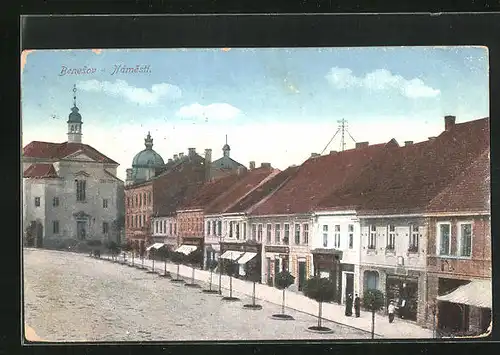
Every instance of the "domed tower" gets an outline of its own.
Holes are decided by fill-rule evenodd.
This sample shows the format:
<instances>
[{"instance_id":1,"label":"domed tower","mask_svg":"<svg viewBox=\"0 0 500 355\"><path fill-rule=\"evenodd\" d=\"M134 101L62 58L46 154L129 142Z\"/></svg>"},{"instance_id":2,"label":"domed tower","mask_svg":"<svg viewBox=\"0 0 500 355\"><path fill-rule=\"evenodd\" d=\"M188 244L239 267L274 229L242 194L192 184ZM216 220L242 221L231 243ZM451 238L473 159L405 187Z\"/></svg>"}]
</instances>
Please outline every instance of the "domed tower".
<instances>
[{"instance_id":1,"label":"domed tower","mask_svg":"<svg viewBox=\"0 0 500 355\"><path fill-rule=\"evenodd\" d=\"M76 85L74 85L73 91L74 95L73 97L74 101L73 102L73 106L67 122L68 126L68 130L67 134L69 143L82 143L82 124L83 124L81 115L80 115L78 107L76 105Z\"/></svg>"},{"instance_id":2,"label":"domed tower","mask_svg":"<svg viewBox=\"0 0 500 355\"><path fill-rule=\"evenodd\" d=\"M226 157L230 157L230 147L227 142L227 134L226 136L226 142L222 149L223 151L223 156Z\"/></svg>"},{"instance_id":3,"label":"domed tower","mask_svg":"<svg viewBox=\"0 0 500 355\"><path fill-rule=\"evenodd\" d=\"M133 159L132 165L132 169L127 171L127 180L135 182L147 181L152 178L156 175L157 170L163 168L165 165L164 161L161 156L152 149L153 145L153 140L149 132L144 141L145 149L138 153Z\"/></svg>"}]
</instances>

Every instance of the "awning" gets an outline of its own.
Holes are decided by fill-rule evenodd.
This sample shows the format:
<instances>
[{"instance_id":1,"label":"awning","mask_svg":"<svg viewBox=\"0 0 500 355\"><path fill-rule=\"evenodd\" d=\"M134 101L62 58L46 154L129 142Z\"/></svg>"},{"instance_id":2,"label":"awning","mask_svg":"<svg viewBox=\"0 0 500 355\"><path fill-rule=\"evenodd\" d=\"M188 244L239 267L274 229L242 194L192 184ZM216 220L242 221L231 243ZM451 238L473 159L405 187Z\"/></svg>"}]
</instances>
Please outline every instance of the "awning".
<instances>
[{"instance_id":1,"label":"awning","mask_svg":"<svg viewBox=\"0 0 500 355\"><path fill-rule=\"evenodd\" d=\"M148 251L152 249L158 249L164 246L166 244L162 243L155 243L146 248L146 251Z\"/></svg>"},{"instance_id":2,"label":"awning","mask_svg":"<svg viewBox=\"0 0 500 355\"><path fill-rule=\"evenodd\" d=\"M197 246L193 245L181 245L177 250L176 248L175 252L184 253L182 254L188 255L190 254L197 249Z\"/></svg>"},{"instance_id":3,"label":"awning","mask_svg":"<svg viewBox=\"0 0 500 355\"><path fill-rule=\"evenodd\" d=\"M245 264L257 255L257 253L249 252L245 252L238 261L238 264Z\"/></svg>"},{"instance_id":4,"label":"awning","mask_svg":"<svg viewBox=\"0 0 500 355\"><path fill-rule=\"evenodd\" d=\"M243 253L244 252L237 251L233 251L229 250L225 252L219 257L222 259L233 260L233 261L239 258Z\"/></svg>"},{"instance_id":5,"label":"awning","mask_svg":"<svg viewBox=\"0 0 500 355\"><path fill-rule=\"evenodd\" d=\"M472 280L470 283L460 286L456 289L448 294L437 297L437 300L450 302L483 308L492 308L492 286L491 281L483 280Z\"/></svg>"}]
</instances>

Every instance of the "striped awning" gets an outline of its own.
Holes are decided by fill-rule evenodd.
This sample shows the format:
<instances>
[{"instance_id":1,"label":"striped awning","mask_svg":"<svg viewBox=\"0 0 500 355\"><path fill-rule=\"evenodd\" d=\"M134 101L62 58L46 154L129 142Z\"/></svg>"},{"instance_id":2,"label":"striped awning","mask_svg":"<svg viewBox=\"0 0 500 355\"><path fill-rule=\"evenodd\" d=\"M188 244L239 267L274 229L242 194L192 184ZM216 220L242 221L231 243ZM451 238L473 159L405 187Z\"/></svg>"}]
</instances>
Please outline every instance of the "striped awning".
<instances>
[{"instance_id":1,"label":"striped awning","mask_svg":"<svg viewBox=\"0 0 500 355\"><path fill-rule=\"evenodd\" d=\"M257 255L257 253L249 252L245 252L238 260L238 264L245 264Z\"/></svg>"},{"instance_id":2,"label":"striped awning","mask_svg":"<svg viewBox=\"0 0 500 355\"><path fill-rule=\"evenodd\" d=\"M234 261L238 259L243 253L244 252L228 250L227 251L223 253L220 257L222 259L232 260Z\"/></svg>"},{"instance_id":3,"label":"striped awning","mask_svg":"<svg viewBox=\"0 0 500 355\"><path fill-rule=\"evenodd\" d=\"M158 249L164 246L166 244L162 243L155 243L146 248L146 251L148 251L152 249Z\"/></svg>"},{"instance_id":4,"label":"striped awning","mask_svg":"<svg viewBox=\"0 0 500 355\"><path fill-rule=\"evenodd\" d=\"M490 280L472 280L470 283L460 286L453 291L445 295L436 297L438 301L445 301L453 303L461 304L483 308L492 308L492 285Z\"/></svg>"},{"instance_id":5,"label":"striped awning","mask_svg":"<svg viewBox=\"0 0 500 355\"><path fill-rule=\"evenodd\" d=\"M177 249L174 251L177 252L187 255L191 254L191 253L197 249L197 246L193 245L182 245Z\"/></svg>"}]
</instances>

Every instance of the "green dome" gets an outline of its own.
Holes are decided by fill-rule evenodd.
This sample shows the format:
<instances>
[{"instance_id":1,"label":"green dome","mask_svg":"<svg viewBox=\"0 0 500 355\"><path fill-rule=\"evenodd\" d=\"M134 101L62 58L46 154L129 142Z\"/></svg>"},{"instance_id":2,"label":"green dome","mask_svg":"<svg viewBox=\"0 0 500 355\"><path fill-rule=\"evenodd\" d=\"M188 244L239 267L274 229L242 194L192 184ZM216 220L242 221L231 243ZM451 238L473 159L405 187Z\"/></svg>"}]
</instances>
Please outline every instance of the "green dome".
<instances>
[{"instance_id":1,"label":"green dome","mask_svg":"<svg viewBox=\"0 0 500 355\"><path fill-rule=\"evenodd\" d=\"M133 159L132 166L133 168L138 167L145 167L149 168L164 167L164 161L160 155L151 149L145 149L137 154Z\"/></svg>"},{"instance_id":2,"label":"green dome","mask_svg":"<svg viewBox=\"0 0 500 355\"><path fill-rule=\"evenodd\" d=\"M82 118L80 114L79 115L79 110L75 105L71 110L73 111L69 114L69 118L67 122L68 123L82 123Z\"/></svg>"}]
</instances>

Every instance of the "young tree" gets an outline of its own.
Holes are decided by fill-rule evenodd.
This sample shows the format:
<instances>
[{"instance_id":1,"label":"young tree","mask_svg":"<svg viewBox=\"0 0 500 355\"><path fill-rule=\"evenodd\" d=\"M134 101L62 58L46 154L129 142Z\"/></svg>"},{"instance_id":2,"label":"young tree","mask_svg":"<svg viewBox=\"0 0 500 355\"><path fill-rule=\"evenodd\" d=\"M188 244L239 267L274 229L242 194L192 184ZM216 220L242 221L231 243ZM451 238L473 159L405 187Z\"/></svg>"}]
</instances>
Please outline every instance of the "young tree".
<instances>
[{"instance_id":1,"label":"young tree","mask_svg":"<svg viewBox=\"0 0 500 355\"><path fill-rule=\"evenodd\" d=\"M319 276L314 276L306 281L303 290L304 295L318 302L318 322L317 326L313 326L308 328L308 329L316 331L331 331L331 329L326 327L322 326L322 306L323 302L329 302L334 300L335 294L335 285L331 279L327 278L322 278Z\"/></svg>"},{"instance_id":2,"label":"young tree","mask_svg":"<svg viewBox=\"0 0 500 355\"><path fill-rule=\"evenodd\" d=\"M258 304L256 304L256 297L255 295L256 283L261 281L260 280L261 276L255 260L251 260L245 265L245 269L246 279L252 282L253 283L252 298L252 303L250 304L245 304L243 308L257 310L262 309L262 305Z\"/></svg>"},{"instance_id":3,"label":"young tree","mask_svg":"<svg viewBox=\"0 0 500 355\"><path fill-rule=\"evenodd\" d=\"M363 297L363 305L365 309L371 311L372 315L372 323L371 336L374 340L375 328L375 312L383 308L385 304L385 301L383 292L377 289L369 289L364 292Z\"/></svg>"},{"instance_id":4,"label":"young tree","mask_svg":"<svg viewBox=\"0 0 500 355\"><path fill-rule=\"evenodd\" d=\"M131 243L127 241L128 242L123 243L121 247L122 250L126 253L128 253L132 251L132 247ZM125 254L124 257L124 263L126 262L125 259ZM131 265L127 263L128 267L129 266Z\"/></svg>"},{"instance_id":5,"label":"young tree","mask_svg":"<svg viewBox=\"0 0 500 355\"><path fill-rule=\"evenodd\" d=\"M295 277L288 272L287 270L283 270L275 275L275 287L283 291L282 298L282 313L273 315L274 318L283 319L288 319L292 320L293 317L285 314L285 292L288 287L294 283Z\"/></svg>"},{"instance_id":6,"label":"young tree","mask_svg":"<svg viewBox=\"0 0 500 355\"><path fill-rule=\"evenodd\" d=\"M171 255L171 259L177 266L177 273L176 278L172 278L171 281L174 282L183 282L184 280L180 278L180 273L179 275L180 269L180 264L184 259L184 254L177 252L173 252Z\"/></svg>"},{"instance_id":7,"label":"young tree","mask_svg":"<svg viewBox=\"0 0 500 355\"><path fill-rule=\"evenodd\" d=\"M108 241L106 244L106 246L112 257L113 262L115 257L119 252L119 245L114 241Z\"/></svg>"},{"instance_id":8,"label":"young tree","mask_svg":"<svg viewBox=\"0 0 500 355\"><path fill-rule=\"evenodd\" d=\"M210 272L210 278L209 285L209 289L206 289L202 291L205 293L214 293L212 294L218 293L218 290L212 289L212 285L213 273L216 268L217 268L218 264L217 260L211 259L208 263L208 268Z\"/></svg>"},{"instance_id":9,"label":"young tree","mask_svg":"<svg viewBox=\"0 0 500 355\"><path fill-rule=\"evenodd\" d=\"M192 274L191 281L190 283L186 283L185 286L190 287L200 288L201 287L199 284L195 283L195 268L198 264L199 266L200 259L200 255L202 260L203 260L203 255L202 250L203 249L199 248L184 257L185 262L191 266L192 270Z\"/></svg>"},{"instance_id":10,"label":"young tree","mask_svg":"<svg viewBox=\"0 0 500 355\"><path fill-rule=\"evenodd\" d=\"M169 277L171 276L167 269L166 264L167 266L167 260L169 256L169 251L168 247L165 245L158 249L157 253L158 257L164 260L164 273L159 275L161 277Z\"/></svg>"},{"instance_id":11,"label":"young tree","mask_svg":"<svg viewBox=\"0 0 500 355\"><path fill-rule=\"evenodd\" d=\"M230 278L229 280L230 282L229 292L230 290L229 296L226 296L222 298L222 300L229 301L237 301L240 299L238 298L233 296L233 287L232 289L233 276L235 272L235 262L232 260L227 260L226 262L225 260L225 265L228 265L227 272Z\"/></svg>"}]
</instances>

